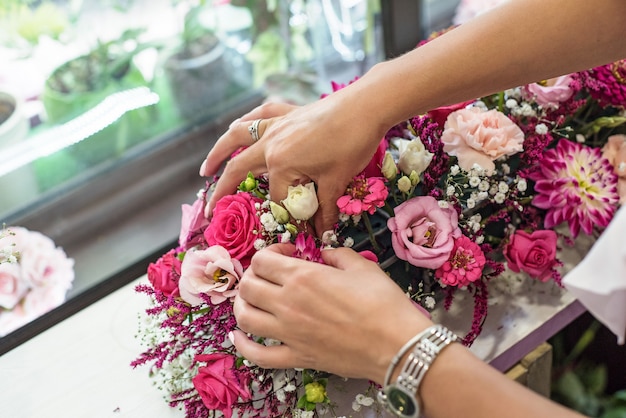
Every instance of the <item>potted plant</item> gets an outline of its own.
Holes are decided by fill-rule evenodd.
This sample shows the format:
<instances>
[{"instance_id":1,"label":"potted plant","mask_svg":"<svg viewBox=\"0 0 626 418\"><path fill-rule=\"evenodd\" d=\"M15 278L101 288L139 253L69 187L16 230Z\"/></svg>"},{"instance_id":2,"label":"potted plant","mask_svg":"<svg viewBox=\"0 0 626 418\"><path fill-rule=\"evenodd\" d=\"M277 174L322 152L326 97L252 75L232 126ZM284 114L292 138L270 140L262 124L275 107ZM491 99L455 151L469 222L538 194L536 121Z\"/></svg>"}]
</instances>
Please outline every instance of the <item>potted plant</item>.
<instances>
[{"instance_id":1,"label":"potted plant","mask_svg":"<svg viewBox=\"0 0 626 418\"><path fill-rule=\"evenodd\" d=\"M220 101L225 97L229 84L230 79L225 58L225 47L215 32L204 23L203 18L211 10L201 2L198 6L192 7L185 15L181 35L176 45L168 51L164 60L164 69L166 78L174 99L177 103L180 114L187 119L195 119L204 115L209 112L212 106Z\"/></svg>"},{"instance_id":2,"label":"potted plant","mask_svg":"<svg viewBox=\"0 0 626 418\"><path fill-rule=\"evenodd\" d=\"M96 47L86 54L66 62L54 70L45 83L42 99L48 122L53 124L67 122L95 106L111 94L136 87L149 85L142 73L135 65L133 59L140 51L156 46L150 43L141 44L137 40L143 29L125 30L119 38L105 42L99 41ZM154 117L152 108L139 108L125 114L108 127L71 147L72 154L79 160L88 165L92 165L103 160L119 155L130 146L140 141L145 137L150 126L149 121Z\"/></svg>"},{"instance_id":3,"label":"potted plant","mask_svg":"<svg viewBox=\"0 0 626 418\"><path fill-rule=\"evenodd\" d=\"M8 91L0 89L0 153L5 148L9 147L23 140L28 136L29 126L28 120L24 114L22 108L22 101L15 95ZM25 166L4 175L0 175L0 190L2 190L2 196L0 199L0 213L13 209L18 205L24 204L30 199L37 195L38 189L31 167Z\"/></svg>"}]
</instances>

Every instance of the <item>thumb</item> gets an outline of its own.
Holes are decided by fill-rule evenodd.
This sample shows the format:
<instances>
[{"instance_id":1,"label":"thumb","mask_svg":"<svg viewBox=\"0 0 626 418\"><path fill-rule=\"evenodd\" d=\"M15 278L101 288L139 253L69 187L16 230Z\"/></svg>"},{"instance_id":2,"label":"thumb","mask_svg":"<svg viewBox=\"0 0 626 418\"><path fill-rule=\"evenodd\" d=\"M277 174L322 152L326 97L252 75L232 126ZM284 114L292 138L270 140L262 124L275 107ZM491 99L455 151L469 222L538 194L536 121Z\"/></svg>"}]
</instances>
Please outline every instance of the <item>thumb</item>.
<instances>
[{"instance_id":1,"label":"thumb","mask_svg":"<svg viewBox=\"0 0 626 418\"><path fill-rule=\"evenodd\" d=\"M235 330L232 335L234 345L242 356L253 363L263 368L283 369L301 366L296 364L290 348L284 345L271 346L267 346L257 343L246 336L246 334L239 330Z\"/></svg>"}]
</instances>

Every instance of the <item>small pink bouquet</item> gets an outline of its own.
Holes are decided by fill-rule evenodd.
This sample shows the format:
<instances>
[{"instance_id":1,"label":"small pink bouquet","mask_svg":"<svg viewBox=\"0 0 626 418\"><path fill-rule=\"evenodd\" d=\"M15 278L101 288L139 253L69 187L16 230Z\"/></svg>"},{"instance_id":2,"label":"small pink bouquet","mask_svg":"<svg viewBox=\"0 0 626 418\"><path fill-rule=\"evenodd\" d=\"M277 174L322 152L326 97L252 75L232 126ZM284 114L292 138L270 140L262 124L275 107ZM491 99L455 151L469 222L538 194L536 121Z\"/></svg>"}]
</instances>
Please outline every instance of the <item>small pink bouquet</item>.
<instances>
[{"instance_id":1,"label":"small pink bouquet","mask_svg":"<svg viewBox=\"0 0 626 418\"><path fill-rule=\"evenodd\" d=\"M209 222L205 212L211 181L201 190L194 205L184 205L179 243L148 268L149 284L136 287L152 301L140 334L147 348L131 365L148 365L171 406L184 408L187 417L240 416L335 416L336 402L329 395L327 374L313 370L264 370L240 356L227 335L238 326L232 308L239 281L255 252L275 242L295 242L295 256L320 263L321 247L349 246L380 264L416 304L430 311L439 304L448 309L458 292L469 293L475 302L472 325L462 341L469 346L480 333L489 308L488 282L502 279L506 269L543 281L561 282L559 248L574 244L578 234L598 236L610 222L624 197L623 182L626 178L626 82L626 63L622 61L589 70L520 87L421 114L389 130L367 168L356 176L336 203L341 214L335 227L320 239L309 233L308 221L319 207L313 183L290 188L286 201L272 202L268 197L268 178L248 175L235 194L220 199ZM373 395L377 388L373 383L353 400L353 411L376 407ZM281 343L261 336L250 336L267 345Z\"/></svg>"},{"instance_id":2,"label":"small pink bouquet","mask_svg":"<svg viewBox=\"0 0 626 418\"><path fill-rule=\"evenodd\" d=\"M39 232L28 230L22 227L12 226L1 230L0 235L0 337L9 333L49 311L63 303L74 279L73 260L67 257L64 251L56 246L52 240Z\"/></svg>"}]
</instances>

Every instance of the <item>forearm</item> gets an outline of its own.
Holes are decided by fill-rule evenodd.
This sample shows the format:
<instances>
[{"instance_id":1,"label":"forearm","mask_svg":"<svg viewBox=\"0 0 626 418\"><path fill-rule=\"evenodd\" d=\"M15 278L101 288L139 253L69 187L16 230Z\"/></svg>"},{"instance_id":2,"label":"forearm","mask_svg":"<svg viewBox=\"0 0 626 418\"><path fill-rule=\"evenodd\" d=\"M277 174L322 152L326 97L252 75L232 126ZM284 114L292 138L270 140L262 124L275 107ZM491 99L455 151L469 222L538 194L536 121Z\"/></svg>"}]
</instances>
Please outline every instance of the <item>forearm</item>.
<instances>
[{"instance_id":1,"label":"forearm","mask_svg":"<svg viewBox=\"0 0 626 418\"><path fill-rule=\"evenodd\" d=\"M396 59L377 65L360 80L344 92L347 101L358 102L363 114L375 114L385 126L390 127L413 116L443 105L453 104L512 87L600 65L626 57L626 25L622 24L626 16L626 3L622 0L605 0L598 2L583 0L510 0L509 2L479 17Z\"/></svg>"},{"instance_id":2,"label":"forearm","mask_svg":"<svg viewBox=\"0 0 626 418\"><path fill-rule=\"evenodd\" d=\"M530 417L571 418L580 417L580 415L537 394L509 379L499 372L481 361L464 347L458 344L453 344L442 351L424 378L420 390L424 413L428 418L449 417L481 418L490 417L525 418Z\"/></svg>"}]
</instances>

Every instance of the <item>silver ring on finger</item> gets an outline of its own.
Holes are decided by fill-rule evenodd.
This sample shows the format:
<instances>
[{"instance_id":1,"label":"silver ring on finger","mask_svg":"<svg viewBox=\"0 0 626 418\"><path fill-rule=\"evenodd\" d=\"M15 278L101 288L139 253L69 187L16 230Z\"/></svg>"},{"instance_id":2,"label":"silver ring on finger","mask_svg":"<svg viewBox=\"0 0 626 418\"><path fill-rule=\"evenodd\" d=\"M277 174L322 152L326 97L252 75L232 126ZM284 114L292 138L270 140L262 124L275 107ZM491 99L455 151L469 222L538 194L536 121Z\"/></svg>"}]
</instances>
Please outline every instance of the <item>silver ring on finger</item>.
<instances>
[{"instance_id":1,"label":"silver ring on finger","mask_svg":"<svg viewBox=\"0 0 626 418\"><path fill-rule=\"evenodd\" d=\"M259 125L262 120L263 119L257 119L252 122L252 123L248 128L248 130L252 138L254 143L255 143L260 139L259 130L258 132Z\"/></svg>"}]
</instances>

